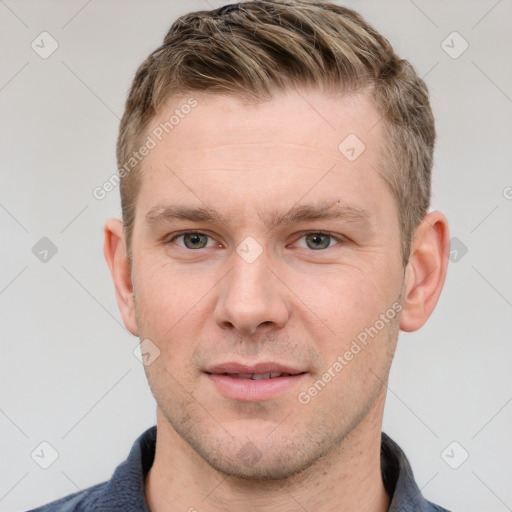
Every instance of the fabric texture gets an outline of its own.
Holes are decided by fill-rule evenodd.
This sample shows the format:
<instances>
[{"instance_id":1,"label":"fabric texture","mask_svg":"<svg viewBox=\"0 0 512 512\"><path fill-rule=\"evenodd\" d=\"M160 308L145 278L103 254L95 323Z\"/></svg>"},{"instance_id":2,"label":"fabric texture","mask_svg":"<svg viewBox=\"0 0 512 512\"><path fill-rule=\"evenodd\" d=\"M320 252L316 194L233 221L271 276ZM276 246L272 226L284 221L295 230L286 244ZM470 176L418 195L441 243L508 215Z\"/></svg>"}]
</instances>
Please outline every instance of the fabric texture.
<instances>
[{"instance_id":1,"label":"fabric texture","mask_svg":"<svg viewBox=\"0 0 512 512\"><path fill-rule=\"evenodd\" d=\"M127 459L116 468L110 480L77 492L27 512L150 512L145 499L144 488L145 478L154 461L156 442L156 425L144 432L134 443ZM450 512L445 509L426 500L422 495L415 481L411 467L405 455L398 445L382 432L381 457L381 465L383 480L386 490L391 498L389 512Z\"/></svg>"}]
</instances>

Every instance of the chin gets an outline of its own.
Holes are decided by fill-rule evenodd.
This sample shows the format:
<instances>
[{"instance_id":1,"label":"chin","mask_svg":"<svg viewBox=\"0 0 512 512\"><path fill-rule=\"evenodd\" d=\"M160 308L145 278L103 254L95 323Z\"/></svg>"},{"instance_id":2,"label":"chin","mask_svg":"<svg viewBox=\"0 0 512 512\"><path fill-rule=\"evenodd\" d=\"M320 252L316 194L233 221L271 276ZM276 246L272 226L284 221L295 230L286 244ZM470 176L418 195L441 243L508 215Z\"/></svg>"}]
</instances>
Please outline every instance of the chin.
<instances>
[{"instance_id":1,"label":"chin","mask_svg":"<svg viewBox=\"0 0 512 512\"><path fill-rule=\"evenodd\" d=\"M220 459L215 458L211 460L207 457L203 457L211 466L219 472L231 478L250 481L275 481L284 480L299 474L312 465L316 460L305 462L290 458L288 450L285 456L268 458L249 442L238 452L232 458L226 459L225 456ZM241 451L245 451L249 458L245 459L239 455ZM260 458L256 461L250 462L250 455Z\"/></svg>"},{"instance_id":2,"label":"chin","mask_svg":"<svg viewBox=\"0 0 512 512\"><path fill-rule=\"evenodd\" d=\"M215 439L215 435L204 438L188 438L187 442L202 459L215 470L224 475L235 479L257 481L273 481L283 480L299 474L308 468L329 451L329 446L322 446L312 440L307 441L306 438L294 439L291 433L284 437L268 438L268 431L263 433L260 429L260 436L249 436L245 431L243 436L230 438Z\"/></svg>"}]
</instances>

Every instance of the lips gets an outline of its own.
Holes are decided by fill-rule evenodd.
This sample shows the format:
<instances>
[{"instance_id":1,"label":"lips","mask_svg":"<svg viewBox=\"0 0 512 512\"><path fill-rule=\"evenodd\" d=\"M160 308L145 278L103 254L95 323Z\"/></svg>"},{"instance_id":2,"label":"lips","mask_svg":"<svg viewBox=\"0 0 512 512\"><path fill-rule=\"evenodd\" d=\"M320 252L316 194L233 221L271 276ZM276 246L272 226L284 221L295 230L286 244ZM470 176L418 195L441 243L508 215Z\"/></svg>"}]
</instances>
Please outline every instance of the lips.
<instances>
[{"instance_id":1,"label":"lips","mask_svg":"<svg viewBox=\"0 0 512 512\"><path fill-rule=\"evenodd\" d=\"M214 365L208 368L205 373L216 375L225 375L234 378L240 379L263 380L287 376L292 376L304 373L306 372L297 365L291 365L274 362L262 362L254 364L231 362L227 362Z\"/></svg>"},{"instance_id":2,"label":"lips","mask_svg":"<svg viewBox=\"0 0 512 512\"><path fill-rule=\"evenodd\" d=\"M204 370L204 374L217 391L227 399L239 401L266 401L275 399L279 396L298 388L300 384L304 382L307 377L308 372L301 364L293 364L270 361L265 361L256 363L238 362L231 361L213 365Z\"/></svg>"},{"instance_id":3,"label":"lips","mask_svg":"<svg viewBox=\"0 0 512 512\"><path fill-rule=\"evenodd\" d=\"M289 376L292 374L280 372L268 372L266 373L242 373L234 374L224 373L221 375L226 375L233 378L242 379L263 380L285 376Z\"/></svg>"}]
</instances>

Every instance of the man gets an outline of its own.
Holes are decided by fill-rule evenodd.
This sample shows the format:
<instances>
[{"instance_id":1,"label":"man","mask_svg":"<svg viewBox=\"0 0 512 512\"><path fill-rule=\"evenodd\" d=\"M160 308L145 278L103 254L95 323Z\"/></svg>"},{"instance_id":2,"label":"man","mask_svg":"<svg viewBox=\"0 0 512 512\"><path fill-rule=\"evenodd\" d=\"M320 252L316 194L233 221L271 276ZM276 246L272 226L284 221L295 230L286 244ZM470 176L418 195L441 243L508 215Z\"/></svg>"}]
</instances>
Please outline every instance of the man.
<instances>
[{"instance_id":1,"label":"man","mask_svg":"<svg viewBox=\"0 0 512 512\"><path fill-rule=\"evenodd\" d=\"M140 436L110 480L37 509L41 511L115 510L163 512L183 510L205 512L238 510L242 505L252 511L443 511L422 497L403 451L381 431L388 375L400 330L415 331L425 323L437 303L447 271L448 224L442 212L428 212L435 129L426 87L407 61L399 60L388 42L354 12L329 3L264 0L184 15L173 24L162 45L142 63L133 81L120 129L117 152L124 223L112 218L105 224L105 256L110 268L123 321L131 333L140 338L147 377L157 403L157 425Z\"/></svg>"}]
</instances>

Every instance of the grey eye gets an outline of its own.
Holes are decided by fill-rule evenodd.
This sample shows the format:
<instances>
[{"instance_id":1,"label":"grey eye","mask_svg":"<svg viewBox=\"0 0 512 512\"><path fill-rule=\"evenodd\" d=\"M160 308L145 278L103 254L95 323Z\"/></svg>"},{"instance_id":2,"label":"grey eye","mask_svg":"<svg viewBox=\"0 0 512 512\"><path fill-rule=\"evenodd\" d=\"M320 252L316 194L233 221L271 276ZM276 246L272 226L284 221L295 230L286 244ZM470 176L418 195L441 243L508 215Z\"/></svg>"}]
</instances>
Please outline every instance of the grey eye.
<instances>
[{"instance_id":1,"label":"grey eye","mask_svg":"<svg viewBox=\"0 0 512 512\"><path fill-rule=\"evenodd\" d=\"M306 243L309 248L315 250L325 249L325 248L329 247L331 240L331 236L327 234L317 233L313 233L306 235Z\"/></svg>"}]
</instances>

